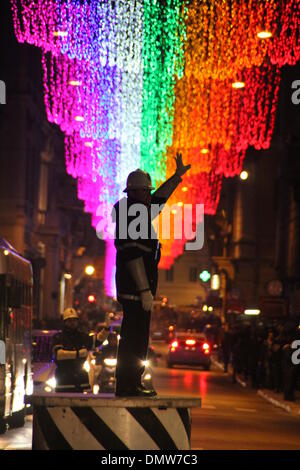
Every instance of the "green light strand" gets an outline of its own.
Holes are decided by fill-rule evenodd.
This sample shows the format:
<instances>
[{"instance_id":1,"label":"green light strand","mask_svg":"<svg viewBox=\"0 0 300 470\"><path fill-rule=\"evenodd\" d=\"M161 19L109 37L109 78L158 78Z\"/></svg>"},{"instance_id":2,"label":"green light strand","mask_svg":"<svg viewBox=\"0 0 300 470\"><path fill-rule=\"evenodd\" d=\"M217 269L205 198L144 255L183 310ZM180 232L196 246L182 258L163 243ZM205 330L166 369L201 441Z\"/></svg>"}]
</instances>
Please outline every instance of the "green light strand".
<instances>
[{"instance_id":1,"label":"green light strand","mask_svg":"<svg viewBox=\"0 0 300 470\"><path fill-rule=\"evenodd\" d=\"M182 77L184 69L185 18L186 10L182 0L167 0L163 3L156 0L150 0L144 3L143 57L143 95L142 118L141 167L150 173L154 183L157 184L164 179L166 170L166 147L172 143L173 122L175 97L174 90L176 78Z\"/></svg>"}]
</instances>

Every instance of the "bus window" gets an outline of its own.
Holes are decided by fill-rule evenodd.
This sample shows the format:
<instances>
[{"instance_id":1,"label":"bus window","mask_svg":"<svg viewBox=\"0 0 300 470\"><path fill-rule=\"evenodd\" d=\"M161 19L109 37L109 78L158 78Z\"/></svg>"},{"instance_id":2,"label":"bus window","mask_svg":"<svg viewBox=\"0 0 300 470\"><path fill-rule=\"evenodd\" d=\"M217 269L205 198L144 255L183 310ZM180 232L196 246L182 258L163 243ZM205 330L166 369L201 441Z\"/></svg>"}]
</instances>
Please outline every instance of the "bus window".
<instances>
[{"instance_id":1,"label":"bus window","mask_svg":"<svg viewBox=\"0 0 300 470\"><path fill-rule=\"evenodd\" d=\"M53 337L52 335L33 335L32 342L32 354L33 354L32 358L33 362L51 362L52 360Z\"/></svg>"},{"instance_id":2,"label":"bus window","mask_svg":"<svg viewBox=\"0 0 300 470\"><path fill-rule=\"evenodd\" d=\"M8 287L8 306L12 308L21 308L22 302L22 290L21 285L22 284L17 281L13 280L11 284L12 285Z\"/></svg>"}]
</instances>

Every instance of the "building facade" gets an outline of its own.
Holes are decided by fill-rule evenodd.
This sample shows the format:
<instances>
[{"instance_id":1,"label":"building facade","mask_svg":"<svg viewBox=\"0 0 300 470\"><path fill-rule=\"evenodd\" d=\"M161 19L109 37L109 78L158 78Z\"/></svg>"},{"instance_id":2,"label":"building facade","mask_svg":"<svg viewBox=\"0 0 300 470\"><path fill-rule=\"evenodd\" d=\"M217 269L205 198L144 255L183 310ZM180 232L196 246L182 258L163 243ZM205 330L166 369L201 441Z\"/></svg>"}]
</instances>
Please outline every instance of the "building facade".
<instances>
[{"instance_id":1,"label":"building facade","mask_svg":"<svg viewBox=\"0 0 300 470\"><path fill-rule=\"evenodd\" d=\"M178 306L198 303L206 299L210 283L205 283L200 280L199 276L202 271L206 270L210 270L211 262L208 251L206 241L203 247L200 251L184 251L184 253L175 260L173 266L168 270L159 269L158 290L158 295L165 296L169 299L169 303L174 304Z\"/></svg>"},{"instance_id":2,"label":"building facade","mask_svg":"<svg viewBox=\"0 0 300 470\"><path fill-rule=\"evenodd\" d=\"M76 259L76 270L82 256L82 270L84 270L84 261L83 254L90 257L103 255L103 243L98 240L94 231L91 227L91 217L83 211L83 203L78 201L76 183L66 172L64 157L64 139L58 128L48 123L43 100L42 73L40 51L28 45L17 43L13 31L10 11L4 15L9 21L1 31L1 40L6 46L1 57L1 79L6 85L6 104L0 106L0 235L11 243L18 251L32 261L34 280L34 318L43 321L58 319L64 308L73 304L73 266Z\"/></svg>"}]
</instances>

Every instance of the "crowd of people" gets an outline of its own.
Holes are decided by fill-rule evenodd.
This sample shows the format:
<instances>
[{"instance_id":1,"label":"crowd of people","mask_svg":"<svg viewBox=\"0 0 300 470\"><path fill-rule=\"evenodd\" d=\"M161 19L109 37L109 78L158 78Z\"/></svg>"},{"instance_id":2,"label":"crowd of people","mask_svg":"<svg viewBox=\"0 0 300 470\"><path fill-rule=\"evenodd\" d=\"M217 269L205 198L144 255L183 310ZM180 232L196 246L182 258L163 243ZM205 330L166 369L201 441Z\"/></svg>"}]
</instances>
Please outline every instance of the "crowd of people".
<instances>
[{"instance_id":1,"label":"crowd of people","mask_svg":"<svg viewBox=\"0 0 300 470\"><path fill-rule=\"evenodd\" d=\"M299 383L299 366L293 363L292 359L292 355L294 351L291 346L294 340L300 339L300 331L297 323L289 323L283 324L275 322L266 326L263 322L243 322L230 325L226 324L221 328L220 339L220 350L221 358L224 363L224 370L226 373L230 362L232 366L233 376L233 382L236 382L236 378L237 374L245 379L245 381L250 381L253 388L268 388L278 393L283 393L284 399L291 401L295 399L295 391Z\"/></svg>"}]
</instances>

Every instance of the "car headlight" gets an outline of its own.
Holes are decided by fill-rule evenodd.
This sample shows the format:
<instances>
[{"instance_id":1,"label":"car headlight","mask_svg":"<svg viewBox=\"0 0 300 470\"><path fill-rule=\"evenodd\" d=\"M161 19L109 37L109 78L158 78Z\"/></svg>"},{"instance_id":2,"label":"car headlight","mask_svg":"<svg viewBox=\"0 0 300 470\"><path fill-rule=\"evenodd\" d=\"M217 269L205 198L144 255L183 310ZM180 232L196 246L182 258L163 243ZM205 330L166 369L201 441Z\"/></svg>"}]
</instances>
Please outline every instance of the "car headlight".
<instances>
[{"instance_id":1,"label":"car headlight","mask_svg":"<svg viewBox=\"0 0 300 470\"><path fill-rule=\"evenodd\" d=\"M117 359L115 358L105 358L104 360L104 364L110 367L113 367L117 365Z\"/></svg>"},{"instance_id":2,"label":"car headlight","mask_svg":"<svg viewBox=\"0 0 300 470\"><path fill-rule=\"evenodd\" d=\"M46 385L51 388L54 389L56 386L56 381L55 377L51 377L50 379L46 381Z\"/></svg>"},{"instance_id":3,"label":"car headlight","mask_svg":"<svg viewBox=\"0 0 300 470\"><path fill-rule=\"evenodd\" d=\"M85 361L83 365L83 368L88 374L90 370L90 365L88 361Z\"/></svg>"}]
</instances>

